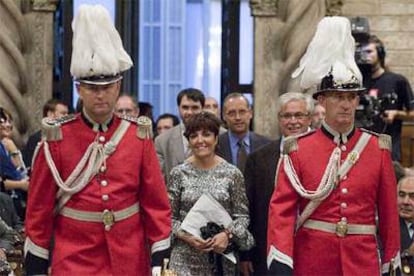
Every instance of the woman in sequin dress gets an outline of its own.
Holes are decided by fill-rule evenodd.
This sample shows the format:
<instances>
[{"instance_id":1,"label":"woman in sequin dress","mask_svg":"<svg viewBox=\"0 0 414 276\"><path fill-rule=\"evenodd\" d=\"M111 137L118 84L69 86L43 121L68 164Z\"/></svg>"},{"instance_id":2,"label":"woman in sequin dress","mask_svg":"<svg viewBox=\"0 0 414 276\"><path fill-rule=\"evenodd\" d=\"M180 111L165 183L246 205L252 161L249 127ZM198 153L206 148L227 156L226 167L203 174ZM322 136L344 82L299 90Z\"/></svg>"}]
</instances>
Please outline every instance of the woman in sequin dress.
<instances>
[{"instance_id":1,"label":"woman in sequin dress","mask_svg":"<svg viewBox=\"0 0 414 276\"><path fill-rule=\"evenodd\" d=\"M246 193L242 173L234 166L215 154L220 123L215 116L207 112L203 112L192 117L186 126L185 135L189 142L193 155L182 164L177 166L171 170L168 187L172 210L173 232L174 237L172 247L170 267L180 275L236 275L236 265L223 257L221 262L223 274L217 274L216 266L209 261L209 252L222 253L233 242L239 250L246 250L252 247L254 243L253 237L248 230L249 219ZM211 238L205 240L194 236L180 229L181 224L189 211L203 193L210 194L223 206L233 219L232 223L225 229Z\"/></svg>"}]
</instances>

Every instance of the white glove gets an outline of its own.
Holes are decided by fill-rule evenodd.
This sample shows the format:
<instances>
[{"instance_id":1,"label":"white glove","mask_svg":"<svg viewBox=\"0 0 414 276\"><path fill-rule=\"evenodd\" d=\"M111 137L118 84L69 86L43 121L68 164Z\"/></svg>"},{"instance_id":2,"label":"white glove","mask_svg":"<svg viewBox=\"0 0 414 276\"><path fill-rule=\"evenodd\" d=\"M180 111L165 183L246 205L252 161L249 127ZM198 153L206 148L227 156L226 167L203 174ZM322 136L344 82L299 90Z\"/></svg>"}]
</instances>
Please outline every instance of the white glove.
<instances>
[{"instance_id":1,"label":"white glove","mask_svg":"<svg viewBox=\"0 0 414 276\"><path fill-rule=\"evenodd\" d=\"M161 276L161 266L155 266L153 267L152 268L152 276Z\"/></svg>"}]
</instances>

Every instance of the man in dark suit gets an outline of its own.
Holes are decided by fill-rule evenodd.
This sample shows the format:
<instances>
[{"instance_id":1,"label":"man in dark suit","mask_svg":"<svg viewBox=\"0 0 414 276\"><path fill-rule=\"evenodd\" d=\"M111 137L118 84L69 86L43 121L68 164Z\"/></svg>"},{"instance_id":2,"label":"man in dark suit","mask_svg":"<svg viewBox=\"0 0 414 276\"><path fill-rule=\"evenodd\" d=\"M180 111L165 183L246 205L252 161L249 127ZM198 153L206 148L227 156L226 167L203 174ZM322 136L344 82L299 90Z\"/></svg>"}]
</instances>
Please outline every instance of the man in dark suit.
<instances>
[{"instance_id":1,"label":"man in dark suit","mask_svg":"<svg viewBox=\"0 0 414 276\"><path fill-rule=\"evenodd\" d=\"M237 166L242 171L243 171L248 154L270 142L269 139L253 132L249 131L250 123L252 116L252 111L249 103L246 97L240 93L231 93L225 98L223 106L223 118L227 125L228 129L227 133L221 134L218 139L217 154L224 158L227 161Z\"/></svg>"},{"instance_id":2,"label":"man in dark suit","mask_svg":"<svg viewBox=\"0 0 414 276\"><path fill-rule=\"evenodd\" d=\"M52 98L45 103L43 107L43 118L57 119L67 115L68 113L68 107L65 103L58 99ZM27 167L30 168L34 152L38 144L41 140L41 131L39 130L30 136L26 145L22 152L24 162Z\"/></svg>"},{"instance_id":3,"label":"man in dark suit","mask_svg":"<svg viewBox=\"0 0 414 276\"><path fill-rule=\"evenodd\" d=\"M414 229L414 176L404 176L398 183L398 207L400 219L400 225L401 247L401 252L407 250L411 245L413 241Z\"/></svg>"},{"instance_id":4,"label":"man in dark suit","mask_svg":"<svg viewBox=\"0 0 414 276\"><path fill-rule=\"evenodd\" d=\"M244 173L246 186L246 192L249 200L250 226L249 228L255 239L256 245L252 250L247 253L242 254L242 270L245 275L251 274L258 275L267 275L267 269L266 261L267 223L269 202L273 192L275 183L275 176L281 150L285 137L302 134L310 129L311 121L311 115L313 112L313 101L310 96L307 96L301 93L289 92L284 94L279 98L278 105L278 121L282 138L271 142L257 150L253 152L248 156Z\"/></svg>"},{"instance_id":5,"label":"man in dark suit","mask_svg":"<svg viewBox=\"0 0 414 276\"><path fill-rule=\"evenodd\" d=\"M398 205L400 229L400 243L401 259L403 275L413 275L414 269L414 246L413 242L414 234L414 176L403 176L398 182L398 196L397 201Z\"/></svg>"}]
</instances>

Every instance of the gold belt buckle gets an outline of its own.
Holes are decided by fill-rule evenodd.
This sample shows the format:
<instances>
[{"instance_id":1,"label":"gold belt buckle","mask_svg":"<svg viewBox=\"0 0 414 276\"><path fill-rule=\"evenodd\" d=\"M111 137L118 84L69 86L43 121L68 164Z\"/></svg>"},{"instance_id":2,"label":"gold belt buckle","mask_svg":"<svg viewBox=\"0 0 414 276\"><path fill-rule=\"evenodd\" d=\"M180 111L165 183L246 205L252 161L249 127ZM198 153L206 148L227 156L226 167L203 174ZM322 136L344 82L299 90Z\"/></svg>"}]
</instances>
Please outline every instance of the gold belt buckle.
<instances>
[{"instance_id":1,"label":"gold belt buckle","mask_svg":"<svg viewBox=\"0 0 414 276\"><path fill-rule=\"evenodd\" d=\"M105 227L105 230L108 231L110 230L112 226L115 222L115 220L114 213L111 211L107 209L105 209L102 214L102 221Z\"/></svg>"},{"instance_id":2,"label":"gold belt buckle","mask_svg":"<svg viewBox=\"0 0 414 276\"><path fill-rule=\"evenodd\" d=\"M336 228L336 235L339 237L344 237L346 236L348 231L348 227L347 222L343 221L339 221L338 223L337 221Z\"/></svg>"},{"instance_id":3,"label":"gold belt buckle","mask_svg":"<svg viewBox=\"0 0 414 276\"><path fill-rule=\"evenodd\" d=\"M401 267L403 267L403 270L404 274L408 274L407 275L411 273L411 269L409 265L407 264L405 264Z\"/></svg>"}]
</instances>

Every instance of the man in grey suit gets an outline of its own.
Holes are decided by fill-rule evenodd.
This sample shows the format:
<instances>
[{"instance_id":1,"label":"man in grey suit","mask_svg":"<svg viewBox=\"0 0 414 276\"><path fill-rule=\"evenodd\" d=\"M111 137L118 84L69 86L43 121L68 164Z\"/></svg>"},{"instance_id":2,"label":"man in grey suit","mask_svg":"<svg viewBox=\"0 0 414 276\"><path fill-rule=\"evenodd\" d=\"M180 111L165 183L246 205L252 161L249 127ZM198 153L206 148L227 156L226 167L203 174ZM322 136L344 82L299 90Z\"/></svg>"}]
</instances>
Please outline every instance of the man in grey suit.
<instances>
[{"instance_id":1,"label":"man in grey suit","mask_svg":"<svg viewBox=\"0 0 414 276\"><path fill-rule=\"evenodd\" d=\"M249 131L251 118L253 114L247 98L242 93L231 93L224 99L223 108L223 118L228 128L227 132L220 135L218 139L217 154L219 155L227 161L235 165L243 172L244 167L248 154L253 151L270 142L270 139L256 133Z\"/></svg>"},{"instance_id":2,"label":"man in grey suit","mask_svg":"<svg viewBox=\"0 0 414 276\"><path fill-rule=\"evenodd\" d=\"M278 121L282 138L272 142L262 147L248 156L244 173L245 178L246 190L249 202L250 224L249 228L255 239L256 245L248 252L244 252L241 256L241 270L244 275L268 275L266 262L267 254L267 223L269 203L274 189L276 170L285 137L302 134L310 130L311 120L314 105L311 97L301 93L292 92L288 92L279 97L278 104Z\"/></svg>"},{"instance_id":3,"label":"man in grey suit","mask_svg":"<svg viewBox=\"0 0 414 276\"><path fill-rule=\"evenodd\" d=\"M193 115L201 112L205 103L205 97L200 90L193 88L188 88L179 92L177 96L177 104L180 117L182 121L180 124L170 129L164 133L156 137L155 144L157 154L166 184L168 184L169 174L172 168L184 162L184 161L190 154L187 140L184 136L185 126L186 123Z\"/></svg>"}]
</instances>

